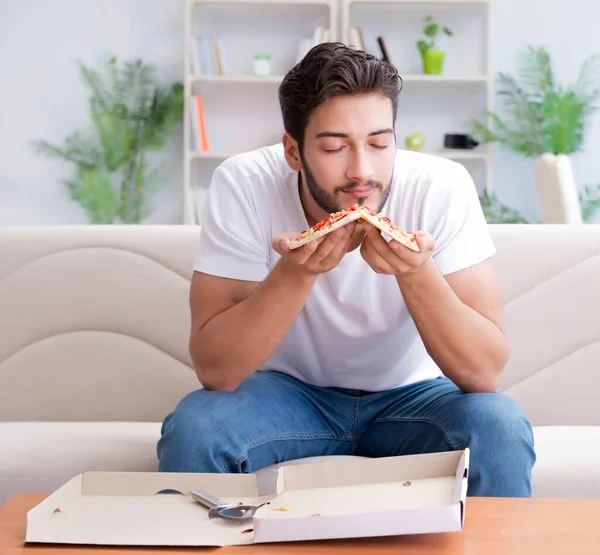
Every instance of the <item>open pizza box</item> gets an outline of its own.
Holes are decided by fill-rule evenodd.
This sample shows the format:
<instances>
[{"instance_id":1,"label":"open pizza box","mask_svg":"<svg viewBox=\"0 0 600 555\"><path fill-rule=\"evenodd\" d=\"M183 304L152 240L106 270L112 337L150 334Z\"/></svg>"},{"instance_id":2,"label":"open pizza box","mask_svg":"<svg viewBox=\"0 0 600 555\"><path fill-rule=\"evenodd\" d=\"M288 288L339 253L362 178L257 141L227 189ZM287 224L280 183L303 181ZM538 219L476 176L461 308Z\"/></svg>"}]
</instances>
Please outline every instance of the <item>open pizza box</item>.
<instances>
[{"instance_id":1,"label":"open pizza box","mask_svg":"<svg viewBox=\"0 0 600 555\"><path fill-rule=\"evenodd\" d=\"M469 456L469 450L384 458L333 460L287 466L278 470L276 494L258 497L256 476L252 474L211 474L112 472L89 472L76 476L28 512L25 541L35 543L86 544L121 546L226 546L273 542L448 532L462 530L464 524ZM224 501L258 504L267 501L250 520L208 519L208 509L190 498L189 491L206 491ZM164 490L174 490L181 493L156 493Z\"/></svg>"}]
</instances>

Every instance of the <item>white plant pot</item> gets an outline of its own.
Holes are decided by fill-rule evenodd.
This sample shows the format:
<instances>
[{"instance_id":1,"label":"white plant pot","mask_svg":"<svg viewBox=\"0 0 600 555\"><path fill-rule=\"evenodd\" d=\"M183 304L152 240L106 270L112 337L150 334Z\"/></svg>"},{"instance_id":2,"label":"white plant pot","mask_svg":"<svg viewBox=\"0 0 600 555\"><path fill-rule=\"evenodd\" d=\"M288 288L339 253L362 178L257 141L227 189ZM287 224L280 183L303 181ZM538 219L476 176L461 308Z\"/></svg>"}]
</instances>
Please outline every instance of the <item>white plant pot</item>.
<instances>
[{"instance_id":1,"label":"white plant pot","mask_svg":"<svg viewBox=\"0 0 600 555\"><path fill-rule=\"evenodd\" d=\"M578 194L578 188L575 181L570 158L563 154L555 155L551 153L545 153L534 161L534 169L535 179L540 205L542 224L583 224L583 219Z\"/></svg>"}]
</instances>

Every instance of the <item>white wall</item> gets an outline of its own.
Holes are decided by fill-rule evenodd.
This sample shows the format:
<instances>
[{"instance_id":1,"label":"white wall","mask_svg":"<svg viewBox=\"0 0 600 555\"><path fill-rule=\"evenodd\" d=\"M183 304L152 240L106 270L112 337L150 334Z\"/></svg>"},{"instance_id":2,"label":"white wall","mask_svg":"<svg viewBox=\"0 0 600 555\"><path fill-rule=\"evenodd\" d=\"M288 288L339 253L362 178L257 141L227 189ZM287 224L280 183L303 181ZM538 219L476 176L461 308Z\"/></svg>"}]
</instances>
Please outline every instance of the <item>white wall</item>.
<instances>
[{"instance_id":1,"label":"white wall","mask_svg":"<svg viewBox=\"0 0 600 555\"><path fill-rule=\"evenodd\" d=\"M600 53L600 39L598 35L598 20L600 16L600 4L595 0L571 0L564 2L549 0L493 0L493 72L515 72L515 54L527 44L546 47L551 54L558 79L567 82L575 81L585 58L594 53ZM516 155L496 150L493 174L494 184L502 201L521 210L525 216L535 219L540 218L534 182L532 162ZM584 152L573 157L574 172L577 183L594 184L600 182L600 114L596 114L588 133Z\"/></svg>"},{"instance_id":2,"label":"white wall","mask_svg":"<svg viewBox=\"0 0 600 555\"><path fill-rule=\"evenodd\" d=\"M87 223L87 216L78 204L71 201L60 181L70 176L71 165L56 159L46 159L35 153L28 144L31 140L43 138L58 144L75 129L88 125L86 92L79 77L76 59L95 67L102 57L115 54L122 58L141 57L156 64L165 83L181 79L183 67L183 1L170 0L1 0L0 5L0 61L1 75L0 98L0 225L26 225ZM165 151L167 181L156 201L156 211L150 222L178 223L181 219L182 146L179 132Z\"/></svg>"},{"instance_id":3,"label":"white wall","mask_svg":"<svg viewBox=\"0 0 600 555\"><path fill-rule=\"evenodd\" d=\"M60 181L70 175L70 166L60 161L40 158L28 144L32 139L44 138L59 143L76 128L87 125L86 97L74 62L76 58L93 65L104 55L116 54L122 58L141 57L156 64L165 83L180 80L183 74L183 0L1 0L0 5L0 66L2 73L0 92L0 225L70 224L87 222L86 214L69 199ZM600 47L596 28L600 10L594 0L573 0L551 4L546 0L492 0L492 72L515 70L515 53L527 44L544 45L551 51L559 79L570 80L575 78L584 58ZM495 148L494 185L501 200L520 209L528 218L537 219L538 211L531 162ZM165 152L167 178L162 192L156 200L156 211L149 221L153 223L179 223L181 215L182 146L179 132ZM600 157L594 155L600 143L600 115L596 115L584 153L574 158L576 180L582 183L600 182Z\"/></svg>"}]
</instances>

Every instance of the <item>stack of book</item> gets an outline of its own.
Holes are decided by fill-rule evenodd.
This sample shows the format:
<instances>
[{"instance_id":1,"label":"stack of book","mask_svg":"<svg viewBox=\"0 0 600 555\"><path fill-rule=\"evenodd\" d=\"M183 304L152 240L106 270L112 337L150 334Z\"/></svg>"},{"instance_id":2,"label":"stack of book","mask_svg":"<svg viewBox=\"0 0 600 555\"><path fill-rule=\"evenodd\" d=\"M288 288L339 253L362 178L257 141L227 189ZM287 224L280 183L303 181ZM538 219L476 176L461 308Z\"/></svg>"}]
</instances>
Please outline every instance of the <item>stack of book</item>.
<instances>
[{"instance_id":1,"label":"stack of book","mask_svg":"<svg viewBox=\"0 0 600 555\"><path fill-rule=\"evenodd\" d=\"M361 27L351 27L349 30L349 45L363 51L367 51ZM379 53L382 60L392 63L385 40L383 36L377 36L376 38L380 52Z\"/></svg>"},{"instance_id":2,"label":"stack of book","mask_svg":"<svg viewBox=\"0 0 600 555\"><path fill-rule=\"evenodd\" d=\"M207 133L203 98L199 95L195 95L191 97L191 101L189 105L189 111L191 122L191 147L194 152L209 152L209 146L208 133Z\"/></svg>"},{"instance_id":3,"label":"stack of book","mask_svg":"<svg viewBox=\"0 0 600 555\"><path fill-rule=\"evenodd\" d=\"M199 35L192 38L191 43L191 72L195 75L227 75L223 45L221 39L213 36ZM189 114L191 125L191 149L195 152L209 152L210 148L206 123L204 102L201 95L194 95L190 97ZM301 40L298 47L294 64L299 62L313 46L331 40L331 31L321 26L316 26L311 37Z\"/></svg>"}]
</instances>

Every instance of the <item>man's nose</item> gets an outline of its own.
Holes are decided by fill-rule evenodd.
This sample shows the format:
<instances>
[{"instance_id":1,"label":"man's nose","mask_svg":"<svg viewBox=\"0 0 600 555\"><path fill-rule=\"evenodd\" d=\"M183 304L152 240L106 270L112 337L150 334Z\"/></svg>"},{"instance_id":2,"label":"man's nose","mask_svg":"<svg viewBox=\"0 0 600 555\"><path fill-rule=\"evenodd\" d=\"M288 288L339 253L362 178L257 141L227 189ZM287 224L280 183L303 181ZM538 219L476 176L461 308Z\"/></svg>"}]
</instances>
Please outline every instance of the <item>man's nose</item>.
<instances>
[{"instance_id":1,"label":"man's nose","mask_svg":"<svg viewBox=\"0 0 600 555\"><path fill-rule=\"evenodd\" d=\"M347 172L347 178L353 181L363 183L373 178L373 168L366 153L358 152L354 154L351 160L351 164Z\"/></svg>"}]
</instances>

